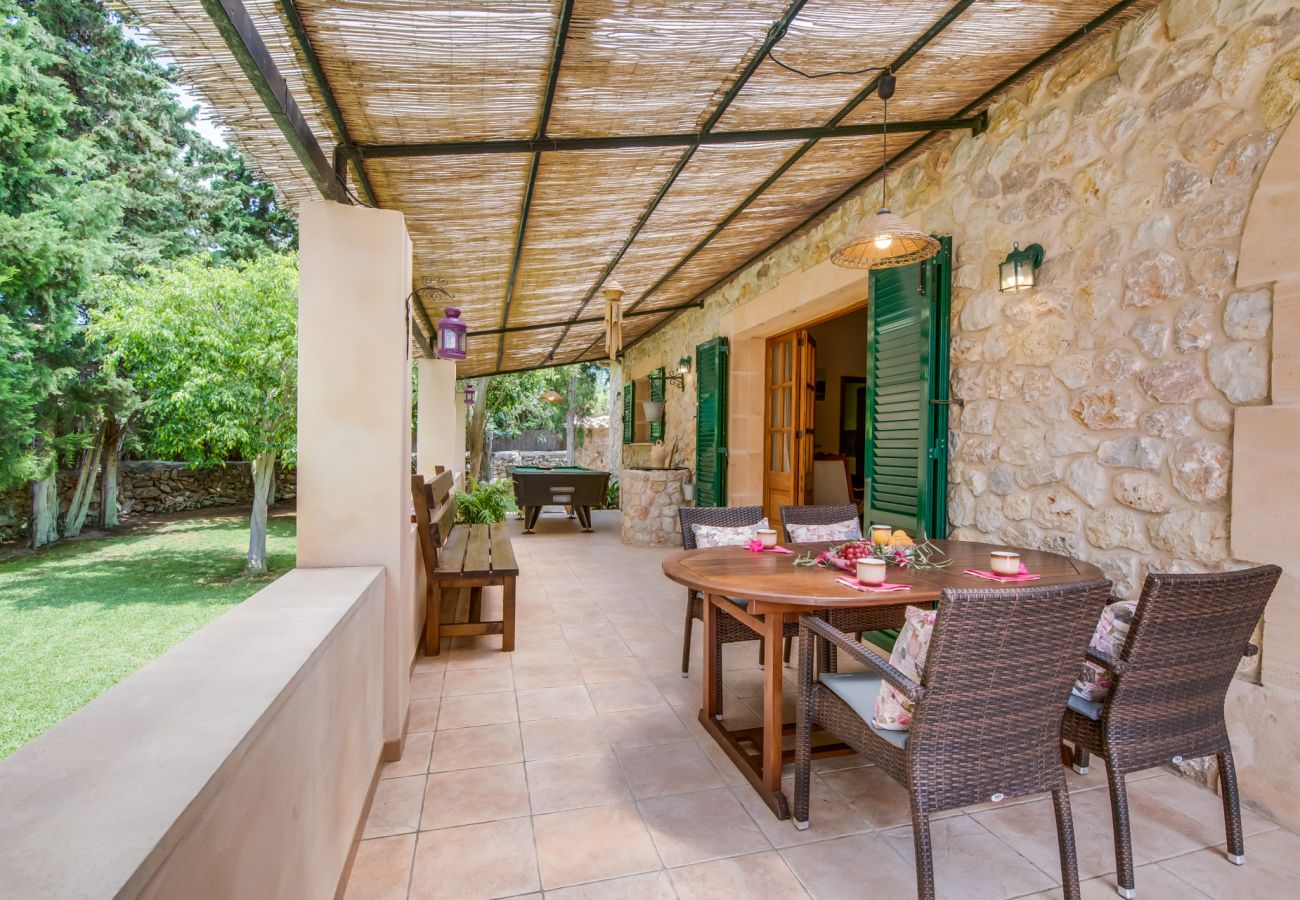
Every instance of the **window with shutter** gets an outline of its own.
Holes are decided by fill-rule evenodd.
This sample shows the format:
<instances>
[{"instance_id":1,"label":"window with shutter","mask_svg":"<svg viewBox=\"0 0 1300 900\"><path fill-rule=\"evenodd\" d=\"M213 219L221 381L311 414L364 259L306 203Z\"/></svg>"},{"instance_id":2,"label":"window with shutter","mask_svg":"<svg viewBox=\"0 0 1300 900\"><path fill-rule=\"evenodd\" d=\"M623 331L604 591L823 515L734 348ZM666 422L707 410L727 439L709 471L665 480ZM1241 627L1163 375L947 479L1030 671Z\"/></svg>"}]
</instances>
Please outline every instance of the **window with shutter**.
<instances>
[{"instance_id":1,"label":"window with shutter","mask_svg":"<svg viewBox=\"0 0 1300 900\"><path fill-rule=\"evenodd\" d=\"M695 359L697 398L695 477L695 505L702 507L717 507L726 505L727 432L727 394L729 349L727 339L718 337L697 346Z\"/></svg>"},{"instance_id":2,"label":"window with shutter","mask_svg":"<svg viewBox=\"0 0 1300 900\"><path fill-rule=\"evenodd\" d=\"M946 537L948 315L950 295L951 238L943 238L940 253L923 263L871 272L868 334L867 409L867 521L887 524L933 538Z\"/></svg>"},{"instance_id":3,"label":"window with shutter","mask_svg":"<svg viewBox=\"0 0 1300 900\"><path fill-rule=\"evenodd\" d=\"M648 378L649 390L649 400L663 402L665 398L665 369L662 367L651 372ZM652 444L662 439L664 435L664 423L662 417L659 422L648 423L649 442Z\"/></svg>"},{"instance_id":4,"label":"window with shutter","mask_svg":"<svg viewBox=\"0 0 1300 900\"><path fill-rule=\"evenodd\" d=\"M623 405L622 410L623 420L622 424L623 430L623 444L630 444L634 442L635 404L635 383L630 380L624 382L623 391Z\"/></svg>"}]
</instances>

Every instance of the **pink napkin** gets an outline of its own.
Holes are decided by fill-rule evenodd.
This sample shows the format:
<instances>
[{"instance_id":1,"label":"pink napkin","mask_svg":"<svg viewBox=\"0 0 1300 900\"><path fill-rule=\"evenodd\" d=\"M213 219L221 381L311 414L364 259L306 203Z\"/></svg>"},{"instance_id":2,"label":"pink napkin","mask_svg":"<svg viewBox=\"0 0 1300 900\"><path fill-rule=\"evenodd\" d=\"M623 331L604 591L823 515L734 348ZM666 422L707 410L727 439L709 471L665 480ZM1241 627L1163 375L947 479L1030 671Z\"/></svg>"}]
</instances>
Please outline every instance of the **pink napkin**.
<instances>
[{"instance_id":1,"label":"pink napkin","mask_svg":"<svg viewBox=\"0 0 1300 900\"><path fill-rule=\"evenodd\" d=\"M760 540L753 540L748 543L747 549L752 552L763 552L787 554L794 552L778 545L770 548L763 548Z\"/></svg>"},{"instance_id":2,"label":"pink napkin","mask_svg":"<svg viewBox=\"0 0 1300 900\"><path fill-rule=\"evenodd\" d=\"M963 570L967 574L1003 583L1037 581L1042 575L1029 573L1026 566L1022 563L1018 574L1009 576L998 574L987 570L969 569Z\"/></svg>"},{"instance_id":3,"label":"pink napkin","mask_svg":"<svg viewBox=\"0 0 1300 900\"><path fill-rule=\"evenodd\" d=\"M887 582L877 586L871 586L865 585L845 577L836 578L836 582L856 590L867 592L889 592L903 590L910 590L913 586L906 584L889 583Z\"/></svg>"}]
</instances>

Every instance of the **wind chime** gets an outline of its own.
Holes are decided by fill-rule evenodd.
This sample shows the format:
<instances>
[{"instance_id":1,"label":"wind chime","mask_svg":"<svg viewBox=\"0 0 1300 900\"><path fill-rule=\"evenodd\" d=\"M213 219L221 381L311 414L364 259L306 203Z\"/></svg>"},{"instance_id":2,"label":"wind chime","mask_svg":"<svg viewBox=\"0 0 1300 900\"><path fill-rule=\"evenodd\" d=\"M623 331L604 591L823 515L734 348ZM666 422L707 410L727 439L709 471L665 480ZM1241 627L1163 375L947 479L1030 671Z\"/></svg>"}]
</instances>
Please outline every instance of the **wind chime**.
<instances>
[{"instance_id":1,"label":"wind chime","mask_svg":"<svg viewBox=\"0 0 1300 900\"><path fill-rule=\"evenodd\" d=\"M605 300L605 337L608 358L613 362L621 353L623 348L622 333L622 325L623 315L621 301L625 291L617 281L609 281L602 290Z\"/></svg>"}]
</instances>

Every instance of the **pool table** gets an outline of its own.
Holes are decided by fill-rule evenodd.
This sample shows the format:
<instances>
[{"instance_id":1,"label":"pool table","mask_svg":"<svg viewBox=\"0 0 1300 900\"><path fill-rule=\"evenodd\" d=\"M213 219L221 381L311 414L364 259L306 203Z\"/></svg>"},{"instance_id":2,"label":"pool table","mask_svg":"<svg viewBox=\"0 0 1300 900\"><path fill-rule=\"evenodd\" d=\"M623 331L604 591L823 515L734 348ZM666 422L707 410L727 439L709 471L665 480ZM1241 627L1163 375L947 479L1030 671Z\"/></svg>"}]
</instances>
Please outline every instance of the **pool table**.
<instances>
[{"instance_id":1,"label":"pool table","mask_svg":"<svg viewBox=\"0 0 1300 900\"><path fill-rule=\"evenodd\" d=\"M593 470L578 466L569 466L550 468L526 466L512 466L507 469L513 481L516 500L524 516L524 534L531 533L544 506L561 505L568 509L570 518L577 517L584 532L592 532L590 507L604 505L610 472Z\"/></svg>"}]
</instances>

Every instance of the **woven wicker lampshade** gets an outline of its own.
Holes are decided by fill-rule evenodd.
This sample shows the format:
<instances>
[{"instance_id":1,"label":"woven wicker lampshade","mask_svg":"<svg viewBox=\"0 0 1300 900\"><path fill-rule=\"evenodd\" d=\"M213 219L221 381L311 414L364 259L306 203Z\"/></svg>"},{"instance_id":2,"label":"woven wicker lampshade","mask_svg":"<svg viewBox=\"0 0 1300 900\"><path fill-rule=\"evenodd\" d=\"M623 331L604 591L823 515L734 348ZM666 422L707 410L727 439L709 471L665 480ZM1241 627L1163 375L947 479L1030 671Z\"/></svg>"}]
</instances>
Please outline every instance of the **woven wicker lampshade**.
<instances>
[{"instance_id":1,"label":"woven wicker lampshade","mask_svg":"<svg viewBox=\"0 0 1300 900\"><path fill-rule=\"evenodd\" d=\"M832 263L843 267L865 269L876 269L902 266L925 260L936 254L940 248L938 240L905 221L886 208L882 208L873 216L843 245L833 252Z\"/></svg>"}]
</instances>

